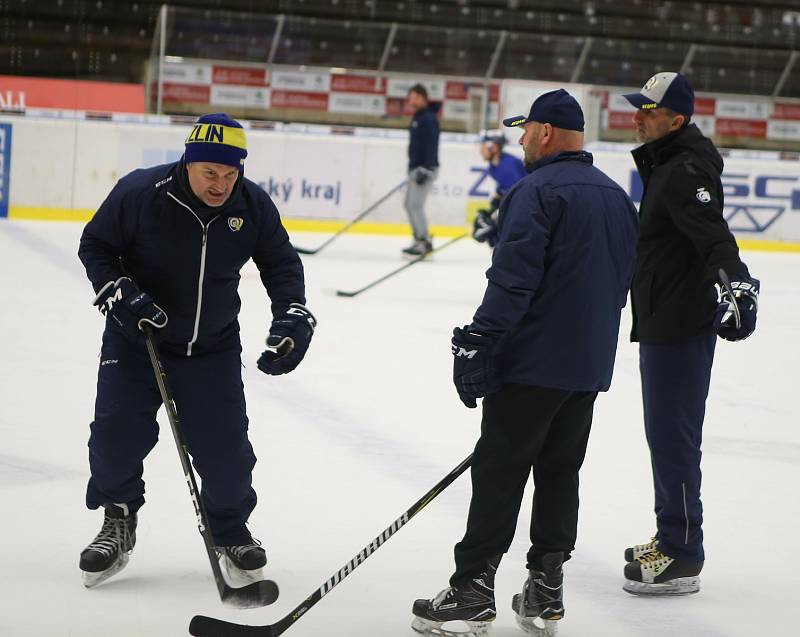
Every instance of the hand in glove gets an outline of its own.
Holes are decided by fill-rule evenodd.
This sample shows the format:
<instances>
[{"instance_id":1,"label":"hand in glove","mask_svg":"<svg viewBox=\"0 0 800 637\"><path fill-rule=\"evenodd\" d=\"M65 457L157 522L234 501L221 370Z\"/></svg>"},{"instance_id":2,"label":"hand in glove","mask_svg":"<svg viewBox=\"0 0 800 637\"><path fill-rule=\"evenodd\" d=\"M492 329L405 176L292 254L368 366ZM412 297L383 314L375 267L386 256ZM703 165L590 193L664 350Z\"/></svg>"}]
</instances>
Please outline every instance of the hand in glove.
<instances>
[{"instance_id":1,"label":"hand in glove","mask_svg":"<svg viewBox=\"0 0 800 637\"><path fill-rule=\"evenodd\" d=\"M745 339L754 332L756 325L760 281L744 274L736 276L732 276L730 283L733 293L733 299L724 287L721 289L720 300L716 310L713 322L714 327L720 337L729 341L736 341ZM739 317L739 325L737 326L737 313Z\"/></svg>"},{"instance_id":2,"label":"hand in glove","mask_svg":"<svg viewBox=\"0 0 800 637\"><path fill-rule=\"evenodd\" d=\"M295 369L302 360L308 348L317 323L315 318L306 307L299 303L292 303L284 315L273 319L266 343L268 349L262 353L257 362L258 368L265 373L272 375L280 375L290 372Z\"/></svg>"},{"instance_id":3,"label":"hand in glove","mask_svg":"<svg viewBox=\"0 0 800 637\"><path fill-rule=\"evenodd\" d=\"M168 319L166 314L147 293L140 291L129 277L123 277L115 281L109 281L99 292L94 300L93 305L97 306L101 313L120 327L127 339L134 343L141 342L143 325L148 324L157 330L166 326Z\"/></svg>"},{"instance_id":4,"label":"hand in glove","mask_svg":"<svg viewBox=\"0 0 800 637\"><path fill-rule=\"evenodd\" d=\"M497 243L498 236L497 219L497 213L491 213L487 210L483 209L478 211L474 221L472 235L475 240L479 242L486 242L491 248Z\"/></svg>"},{"instance_id":5,"label":"hand in glove","mask_svg":"<svg viewBox=\"0 0 800 637\"><path fill-rule=\"evenodd\" d=\"M427 183L431 178L433 174L433 171L427 168L420 166L415 169L413 178L417 185L423 185Z\"/></svg>"},{"instance_id":6,"label":"hand in glove","mask_svg":"<svg viewBox=\"0 0 800 637\"><path fill-rule=\"evenodd\" d=\"M477 333L467 331L469 327L454 328L452 342L452 352L454 356L453 380L460 399L469 409L477 406L476 399L494 393L500 389L501 383L497 377L494 361L494 353L495 341L490 337Z\"/></svg>"}]
</instances>

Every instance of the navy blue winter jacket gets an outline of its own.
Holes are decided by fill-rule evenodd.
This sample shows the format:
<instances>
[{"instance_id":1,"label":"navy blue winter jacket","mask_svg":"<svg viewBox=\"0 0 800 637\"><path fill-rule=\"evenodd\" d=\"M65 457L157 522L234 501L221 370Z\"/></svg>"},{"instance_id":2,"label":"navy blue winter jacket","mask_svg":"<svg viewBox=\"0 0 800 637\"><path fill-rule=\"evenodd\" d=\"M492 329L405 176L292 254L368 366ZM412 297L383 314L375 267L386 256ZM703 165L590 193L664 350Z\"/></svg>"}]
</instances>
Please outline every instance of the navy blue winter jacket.
<instances>
[{"instance_id":1,"label":"navy blue winter jacket","mask_svg":"<svg viewBox=\"0 0 800 637\"><path fill-rule=\"evenodd\" d=\"M633 274L639 217L633 203L621 187L595 167L589 152L565 152L536 161L530 174L518 182L504 198L500 208L498 242L494 249L486 293L469 329L499 338L497 363L498 373L504 382L576 391L607 391L611 382L621 314Z\"/></svg>"},{"instance_id":2,"label":"navy blue winter jacket","mask_svg":"<svg viewBox=\"0 0 800 637\"><path fill-rule=\"evenodd\" d=\"M438 155L439 133L439 123L436 115L440 108L440 104L435 102L419 110L415 113L409 126L408 167L410 171L418 167L434 168L439 166Z\"/></svg>"},{"instance_id":3,"label":"navy blue winter jacket","mask_svg":"<svg viewBox=\"0 0 800 637\"><path fill-rule=\"evenodd\" d=\"M267 194L253 182L241 176L228 201L218 209L195 210L198 200L186 193L178 172L185 170L182 161L134 171L121 179L84 229L80 242L79 255L95 291L122 276L129 276L141 290L151 295L167 314L169 321L162 334L161 347L171 352L188 356L235 346L238 342L240 301L238 290L241 268L252 258L271 299L273 315L283 313L292 302L305 303L303 266L282 225L277 209ZM106 329L118 329L112 321L107 321Z\"/></svg>"}]
</instances>

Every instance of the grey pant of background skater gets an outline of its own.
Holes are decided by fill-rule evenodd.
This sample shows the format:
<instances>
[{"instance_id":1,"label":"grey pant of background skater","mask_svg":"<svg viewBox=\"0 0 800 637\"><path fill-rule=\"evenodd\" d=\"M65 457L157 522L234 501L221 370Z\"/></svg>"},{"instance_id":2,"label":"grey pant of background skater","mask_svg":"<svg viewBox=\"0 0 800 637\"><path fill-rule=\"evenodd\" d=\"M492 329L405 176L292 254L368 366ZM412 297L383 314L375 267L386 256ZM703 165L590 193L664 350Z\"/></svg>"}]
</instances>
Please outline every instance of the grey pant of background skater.
<instances>
[{"instance_id":1,"label":"grey pant of background skater","mask_svg":"<svg viewBox=\"0 0 800 637\"><path fill-rule=\"evenodd\" d=\"M404 205L406 211L416 240L429 240L430 238L428 222L424 207L426 200L432 189L433 184L438 176L439 169L437 168L432 171L431 177L423 184L417 184L415 180L415 169L408 171L408 181Z\"/></svg>"}]
</instances>

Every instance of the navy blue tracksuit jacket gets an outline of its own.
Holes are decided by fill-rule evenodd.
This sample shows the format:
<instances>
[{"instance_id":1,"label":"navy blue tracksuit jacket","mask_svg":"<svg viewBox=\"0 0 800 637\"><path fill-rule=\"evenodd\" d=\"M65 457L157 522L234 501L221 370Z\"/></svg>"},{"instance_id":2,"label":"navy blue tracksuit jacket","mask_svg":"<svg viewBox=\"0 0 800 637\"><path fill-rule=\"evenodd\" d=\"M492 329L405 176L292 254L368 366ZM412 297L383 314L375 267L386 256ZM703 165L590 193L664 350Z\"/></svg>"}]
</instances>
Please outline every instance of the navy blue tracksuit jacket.
<instances>
[{"instance_id":1,"label":"navy blue tracksuit jacket","mask_svg":"<svg viewBox=\"0 0 800 637\"><path fill-rule=\"evenodd\" d=\"M434 102L419 110L414 115L409 126L408 169L412 170L419 167L432 169L439 166L438 149L440 129L437 114L440 109L440 103Z\"/></svg>"},{"instance_id":2,"label":"navy blue tracksuit jacket","mask_svg":"<svg viewBox=\"0 0 800 637\"><path fill-rule=\"evenodd\" d=\"M168 325L159 331L161 356L181 419L181 427L195 467L202 479L202 496L215 543L220 546L247 544L252 539L245 524L257 501L251 482L256 459L247 435L248 423L242 382L238 316L241 302L237 293L241 267L252 258L270 297L273 314L280 314L293 302L305 303L303 268L269 196L255 184L241 176L227 202L216 209L204 205L191 193L182 161L133 172L121 179L84 229L78 253L95 291L124 275L129 277L167 312ZM162 402L144 345L129 342L113 321L107 319L99 365L96 402L89 443L90 478L85 500L91 510L109 503L125 503L133 513L144 504L143 461L158 440L159 429L155 416ZM265 333L270 319L264 317Z\"/></svg>"},{"instance_id":3,"label":"navy blue tracksuit jacket","mask_svg":"<svg viewBox=\"0 0 800 637\"><path fill-rule=\"evenodd\" d=\"M575 391L606 391L610 386L617 344L620 316L633 274L639 215L630 199L620 186L595 167L590 152L566 152L540 159L506 195L500 207L498 243L494 250L485 295L470 328L500 338L497 371L504 382Z\"/></svg>"}]
</instances>

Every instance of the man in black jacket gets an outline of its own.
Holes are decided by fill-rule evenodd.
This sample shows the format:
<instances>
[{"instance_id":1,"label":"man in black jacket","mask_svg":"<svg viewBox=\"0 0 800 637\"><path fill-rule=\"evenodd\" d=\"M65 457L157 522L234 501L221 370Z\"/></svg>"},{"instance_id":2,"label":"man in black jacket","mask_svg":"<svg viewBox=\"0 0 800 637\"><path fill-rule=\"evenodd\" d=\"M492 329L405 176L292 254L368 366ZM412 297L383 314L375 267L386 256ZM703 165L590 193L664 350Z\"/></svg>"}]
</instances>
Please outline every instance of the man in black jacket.
<instances>
[{"instance_id":1,"label":"man in black jacket","mask_svg":"<svg viewBox=\"0 0 800 637\"><path fill-rule=\"evenodd\" d=\"M408 181L404 203L414 235L414 242L402 251L404 256L412 258L427 255L432 249L432 243L425 211L425 202L432 189L433 183L438 175L439 163L438 159L439 125L437 115L441 104L429 102L427 91L422 84L415 84L409 89L407 102L413 113L409 128L408 163Z\"/></svg>"},{"instance_id":2,"label":"man in black jacket","mask_svg":"<svg viewBox=\"0 0 800 637\"><path fill-rule=\"evenodd\" d=\"M512 603L520 624L531 631L538 618L555 621L563 617L562 563L570 558L578 532L578 475L586 451L597 394L610 389L621 315L633 273L638 222L635 206L621 187L593 165L593 155L583 150L584 115L577 101L561 88L538 97L528 114L504 120L504 125L525 127L521 139L529 174L512 186L500 204L498 241L494 249L484 297L469 326L455 328L452 343L454 358L453 377L459 397L467 407L476 408L476 399L484 396L481 432L472 460L473 493L464 538L455 547L455 569L448 587L432 600L416 600L412 628L425 635L453 635L441 625L452 620L468 621L472 636L484 635L496 613L493 581L500 559L512 542L526 484L532 472L535 488L530 530L531 546L527 556L528 578Z\"/></svg>"},{"instance_id":3,"label":"man in black jacket","mask_svg":"<svg viewBox=\"0 0 800 637\"><path fill-rule=\"evenodd\" d=\"M106 318L98 377L96 405L89 443L90 478L85 501L90 509L105 508L103 529L81 554L80 565L87 588L103 581L124 567L134 546L138 510L144 503L143 461L158 439L156 416L161 400L140 329L146 324L154 329L181 418L184 437L202 482L202 494L212 535L227 569L257 580L267 557L245 525L257 501L250 479L256 460L250 442L241 375L238 285L242 266L252 258L272 302L272 321L265 351L258 360L258 368L270 375L290 372L302 361L317 322L306 308L303 267L281 223L278 211L266 192L243 176L246 142L243 127L223 113L199 117L187 139L184 156L178 162L135 171L121 179L87 225L80 240L79 256L97 295L94 303Z\"/></svg>"},{"instance_id":4,"label":"man in black jacket","mask_svg":"<svg viewBox=\"0 0 800 637\"><path fill-rule=\"evenodd\" d=\"M759 284L739 258L737 244L723 217L722 159L712 143L690 121L694 108L694 92L685 77L676 73L660 73L652 77L639 92L624 96L637 108L634 117L638 138L643 144L632 152L645 189L640 208L640 233L632 295L633 323L631 340L639 341L645 429L650 452L654 479L657 533L651 541L625 550L625 591L641 594L681 594L699 591L699 575L704 562L700 492L701 473L700 468L702 427L717 335L732 341L748 337L755 328ZM734 294L716 293L714 285L728 276Z\"/></svg>"}]
</instances>

